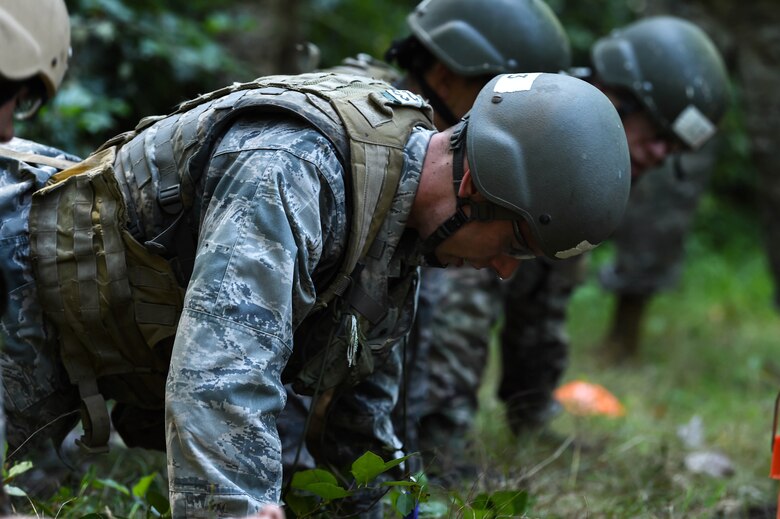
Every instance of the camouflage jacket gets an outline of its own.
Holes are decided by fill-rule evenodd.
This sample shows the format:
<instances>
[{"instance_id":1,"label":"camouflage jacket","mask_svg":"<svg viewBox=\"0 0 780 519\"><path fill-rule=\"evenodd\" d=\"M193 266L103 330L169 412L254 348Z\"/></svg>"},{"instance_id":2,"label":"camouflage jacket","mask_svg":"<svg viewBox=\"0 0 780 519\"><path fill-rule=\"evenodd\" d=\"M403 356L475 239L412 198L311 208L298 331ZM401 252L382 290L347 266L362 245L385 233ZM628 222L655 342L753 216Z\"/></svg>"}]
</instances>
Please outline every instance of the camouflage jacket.
<instances>
[{"instance_id":1,"label":"camouflage jacket","mask_svg":"<svg viewBox=\"0 0 780 519\"><path fill-rule=\"evenodd\" d=\"M346 248L351 224L344 180L344 167L330 138L293 114L258 112L248 112L232 122L216 142L194 193L190 219L197 233L196 256L174 345L166 390L166 423L171 499L174 516L203 517L247 515L258 511L263 504L280 501L281 479L280 445L274 420L286 401L281 375L294 352L306 346L296 334L311 319L318 293L340 263ZM397 190L386 218L379 227L376 242L383 245L365 257L357 280L364 291L380 302L400 291L405 295L403 304L393 305L363 332L367 346L377 352L389 350L410 327L414 308L413 288L406 281L420 259L417 236L405 230L431 131L417 128L407 142ZM128 142L117 155L118 173L147 232L155 230L155 215L143 194L155 192L145 187L156 179L137 175L132 164L155 156ZM139 143L150 142L166 122L161 119L133 140ZM389 406L374 402L375 392L360 397L368 409ZM369 435L385 434L385 429L364 431Z\"/></svg>"}]
</instances>

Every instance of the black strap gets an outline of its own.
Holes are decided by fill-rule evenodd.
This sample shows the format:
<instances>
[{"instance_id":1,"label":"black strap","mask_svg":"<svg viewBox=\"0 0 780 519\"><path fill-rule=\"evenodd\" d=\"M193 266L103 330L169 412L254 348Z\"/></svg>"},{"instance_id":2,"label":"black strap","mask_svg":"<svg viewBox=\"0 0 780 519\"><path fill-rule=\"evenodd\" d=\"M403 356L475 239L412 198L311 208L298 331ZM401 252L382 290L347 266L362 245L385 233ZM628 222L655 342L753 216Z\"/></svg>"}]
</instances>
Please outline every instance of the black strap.
<instances>
[{"instance_id":1,"label":"black strap","mask_svg":"<svg viewBox=\"0 0 780 519\"><path fill-rule=\"evenodd\" d=\"M435 267L444 267L433 252L442 242L451 236L461 227L471 219L463 212L463 207L467 201L457 196L464 174L464 165L465 139L467 127L467 119L464 119L453 132L450 141L450 147L453 151L453 162L452 167L453 187L457 203L456 212L423 241L422 246L425 261L428 266Z\"/></svg>"},{"instance_id":2,"label":"black strap","mask_svg":"<svg viewBox=\"0 0 780 519\"><path fill-rule=\"evenodd\" d=\"M145 242L144 245L151 251L169 259L181 282L186 284L192 273L197 245L188 223L188 215L187 211L181 211L171 224L153 239Z\"/></svg>"},{"instance_id":3,"label":"black strap","mask_svg":"<svg viewBox=\"0 0 780 519\"><path fill-rule=\"evenodd\" d=\"M430 86L420 73L414 72L412 74L415 80L419 85L424 97L426 98L436 114L438 114L444 121L448 127L452 126L458 123L459 120L436 92Z\"/></svg>"},{"instance_id":4,"label":"black strap","mask_svg":"<svg viewBox=\"0 0 780 519\"><path fill-rule=\"evenodd\" d=\"M445 240L454 234L462 226L469 221L469 218L462 209L463 205L458 198L458 206L454 215L444 222L428 237L424 241L422 245L423 250L426 254L431 252Z\"/></svg>"},{"instance_id":5,"label":"black strap","mask_svg":"<svg viewBox=\"0 0 780 519\"><path fill-rule=\"evenodd\" d=\"M387 305L377 301L371 297L369 293L365 291L359 283L355 282L351 287L347 299L352 307L370 322L374 325L378 323L384 316L387 312Z\"/></svg>"},{"instance_id":6,"label":"black strap","mask_svg":"<svg viewBox=\"0 0 780 519\"><path fill-rule=\"evenodd\" d=\"M80 381L78 387L81 400L81 416L84 433L76 442L82 449L89 453L103 453L108 452L108 444L110 433L110 420L108 415L106 403L98 388L95 378L88 378Z\"/></svg>"}]
</instances>

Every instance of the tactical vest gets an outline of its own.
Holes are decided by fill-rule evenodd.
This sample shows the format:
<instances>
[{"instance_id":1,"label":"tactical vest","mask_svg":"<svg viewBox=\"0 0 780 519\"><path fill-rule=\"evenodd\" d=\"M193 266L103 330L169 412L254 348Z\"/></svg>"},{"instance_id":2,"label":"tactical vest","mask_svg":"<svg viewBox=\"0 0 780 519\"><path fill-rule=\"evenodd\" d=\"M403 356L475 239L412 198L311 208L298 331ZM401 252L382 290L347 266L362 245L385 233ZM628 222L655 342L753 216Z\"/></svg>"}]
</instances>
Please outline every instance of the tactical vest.
<instances>
[{"instance_id":1,"label":"tactical vest","mask_svg":"<svg viewBox=\"0 0 780 519\"><path fill-rule=\"evenodd\" d=\"M391 84L394 84L401 80L402 76L399 71L387 63L379 60L365 53L361 53L356 56L346 58L338 65L328 68L324 72L362 76L381 80Z\"/></svg>"},{"instance_id":2,"label":"tactical vest","mask_svg":"<svg viewBox=\"0 0 780 519\"><path fill-rule=\"evenodd\" d=\"M135 130L115 137L79 164L55 174L44 188L33 194L30 222L33 269L43 310L59 329L61 358L82 399L83 446L104 451L110 429L105 399L112 399L144 409L162 408L171 346L181 311L186 280L177 279L169 252L183 253L168 243L169 235L180 233L200 178L210 159L214 144L235 119L249 113L282 113L304 119L331 140L345 169L351 233L340 269L326 288L318 291L317 310L333 308L336 316L350 312L351 333L324 357L314 358L300 369L306 373L320 373L322 366L343 365L338 378L330 377L330 386L353 382L371 362L353 362L359 355L360 325L369 321L358 312L344 311L353 273L360 259L367 254L393 200L404 159L403 149L414 126L432 127L432 111L419 96L392 88L381 82L358 77L320 73L295 76L272 76L218 90L185 103L169 116L143 119ZM114 168L122 167L116 153L121 149L137 178L156 176L159 181L138 183L145 189L154 187L159 214L171 222L157 237L144 243L133 223Z\"/></svg>"}]
</instances>

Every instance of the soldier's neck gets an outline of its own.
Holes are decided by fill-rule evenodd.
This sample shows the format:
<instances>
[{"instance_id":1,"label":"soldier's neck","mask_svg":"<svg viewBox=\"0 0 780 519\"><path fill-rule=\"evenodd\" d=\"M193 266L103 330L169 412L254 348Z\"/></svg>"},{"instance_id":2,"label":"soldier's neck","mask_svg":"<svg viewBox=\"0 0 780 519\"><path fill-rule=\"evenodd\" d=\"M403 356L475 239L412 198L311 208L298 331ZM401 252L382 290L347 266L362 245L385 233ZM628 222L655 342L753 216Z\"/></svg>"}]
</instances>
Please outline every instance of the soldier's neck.
<instances>
[{"instance_id":1,"label":"soldier's neck","mask_svg":"<svg viewBox=\"0 0 780 519\"><path fill-rule=\"evenodd\" d=\"M421 174L419 186L410 213L407 227L416 230L422 239L430 235L445 221L454 213L456 204L452 180L452 162L453 156L449 146L450 131L436 133L431 139L425 157Z\"/></svg>"}]
</instances>

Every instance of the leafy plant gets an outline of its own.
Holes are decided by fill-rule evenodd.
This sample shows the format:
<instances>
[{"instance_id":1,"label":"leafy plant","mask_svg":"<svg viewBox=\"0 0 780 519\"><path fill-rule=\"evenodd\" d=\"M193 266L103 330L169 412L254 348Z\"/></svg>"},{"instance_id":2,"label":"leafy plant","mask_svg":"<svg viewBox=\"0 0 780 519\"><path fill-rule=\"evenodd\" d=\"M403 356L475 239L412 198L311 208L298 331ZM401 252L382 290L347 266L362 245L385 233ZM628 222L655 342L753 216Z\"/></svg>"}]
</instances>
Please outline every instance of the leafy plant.
<instances>
[{"instance_id":1,"label":"leafy plant","mask_svg":"<svg viewBox=\"0 0 780 519\"><path fill-rule=\"evenodd\" d=\"M15 512L42 517L83 518L114 517L141 517L166 519L171 516L167 495L167 485L158 472L154 471L138 478L136 473L127 472L130 467L136 468L137 463L121 462L117 465L125 470L108 470L101 464L92 464L73 484L63 481L52 495L43 497L33 494L24 488L24 482L20 481L22 475L29 474L35 465L32 461L23 461L3 470L3 483L7 494L12 497ZM107 455L122 460L140 453L135 450L115 449L120 452ZM108 461L106 456L99 461Z\"/></svg>"},{"instance_id":2,"label":"leafy plant","mask_svg":"<svg viewBox=\"0 0 780 519\"><path fill-rule=\"evenodd\" d=\"M283 497L288 509L296 517L333 517L340 500L353 496L358 489L386 490L383 501L397 516L407 518L430 517L447 517L451 512L466 519L489 519L521 516L529 510L530 502L528 492L502 490L481 493L474 498L461 496L457 491L445 491L436 496L432 495L426 476L422 473L413 475L404 480L379 481L379 477L409 459L410 455L386 461L374 453L366 452L351 465L353 480L348 489L340 485L337 476L327 470L315 469L300 471L293 475L290 491Z\"/></svg>"},{"instance_id":3,"label":"leafy plant","mask_svg":"<svg viewBox=\"0 0 780 519\"><path fill-rule=\"evenodd\" d=\"M20 488L12 484L17 477L33 468L32 462L26 461L22 462L18 462L9 468L3 467L2 471L3 479L2 483L6 494L10 496L21 497L27 497L26 492Z\"/></svg>"},{"instance_id":4,"label":"leafy plant","mask_svg":"<svg viewBox=\"0 0 780 519\"><path fill-rule=\"evenodd\" d=\"M381 457L371 452L367 452L351 464L351 472L354 478L349 488L345 488L339 484L337 476L325 469L315 469L300 471L294 474L291 483L291 489L284 497L285 502L296 517L310 517L332 510L331 505L335 502L355 494L354 490L359 488L402 487L409 488L417 484L406 481L385 481L373 486L379 476L406 461L411 455L405 456L385 462ZM407 505L405 501L399 504L405 509ZM417 494L422 495L422 491Z\"/></svg>"}]
</instances>

